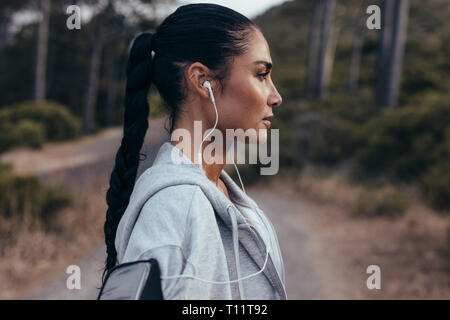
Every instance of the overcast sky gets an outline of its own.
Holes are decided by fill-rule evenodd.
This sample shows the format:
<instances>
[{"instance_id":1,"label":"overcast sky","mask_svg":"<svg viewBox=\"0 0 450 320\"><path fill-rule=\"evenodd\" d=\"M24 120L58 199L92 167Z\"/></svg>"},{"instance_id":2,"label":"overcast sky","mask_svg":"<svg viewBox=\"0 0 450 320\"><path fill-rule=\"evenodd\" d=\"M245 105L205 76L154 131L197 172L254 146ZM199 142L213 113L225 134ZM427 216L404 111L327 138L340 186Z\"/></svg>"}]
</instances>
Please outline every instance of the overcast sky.
<instances>
[{"instance_id":1,"label":"overcast sky","mask_svg":"<svg viewBox=\"0 0 450 320\"><path fill-rule=\"evenodd\" d=\"M213 3L228 7L248 17L249 18L253 18L259 14L263 13L263 12L272 7L288 1L284 0L229 0L225 1L219 0L206 1L184 0L180 0L180 4L197 3Z\"/></svg>"}]
</instances>

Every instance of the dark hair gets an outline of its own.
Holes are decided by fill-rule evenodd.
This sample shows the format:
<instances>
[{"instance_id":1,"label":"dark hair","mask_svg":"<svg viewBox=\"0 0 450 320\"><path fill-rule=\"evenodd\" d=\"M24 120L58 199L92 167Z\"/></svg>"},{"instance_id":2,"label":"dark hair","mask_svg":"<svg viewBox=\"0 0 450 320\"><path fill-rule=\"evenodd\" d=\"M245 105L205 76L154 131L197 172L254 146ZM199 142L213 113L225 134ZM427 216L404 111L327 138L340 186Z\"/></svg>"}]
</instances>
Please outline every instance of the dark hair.
<instances>
[{"instance_id":1,"label":"dark hair","mask_svg":"<svg viewBox=\"0 0 450 320\"><path fill-rule=\"evenodd\" d=\"M107 256L103 277L116 263L117 254L115 244L117 226L127 207L134 185L139 163L140 150L148 127L149 106L147 100L148 91L153 81L170 112L170 133L172 133L175 120L180 111L180 106L186 97L186 86L185 71L190 64L197 61L202 63L214 73L210 78L217 81L222 92L229 72L228 67L234 56L246 54L252 29L260 29L251 20L234 10L215 4L190 4L179 7L158 26L154 34L144 33L135 38L129 54L126 71L127 80L125 97L124 126L123 137L115 158L115 166L111 174L110 185L106 195L108 207L104 229ZM151 51L155 52L152 59Z\"/></svg>"}]
</instances>

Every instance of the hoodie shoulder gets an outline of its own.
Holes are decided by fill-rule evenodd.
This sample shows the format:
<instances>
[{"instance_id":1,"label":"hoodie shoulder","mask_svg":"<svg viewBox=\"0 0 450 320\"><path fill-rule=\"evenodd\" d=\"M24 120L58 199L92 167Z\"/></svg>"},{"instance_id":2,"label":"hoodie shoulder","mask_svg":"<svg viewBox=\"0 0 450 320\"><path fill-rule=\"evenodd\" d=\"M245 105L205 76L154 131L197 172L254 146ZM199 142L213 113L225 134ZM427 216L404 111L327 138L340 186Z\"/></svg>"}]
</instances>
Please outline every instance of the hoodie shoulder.
<instances>
[{"instance_id":1,"label":"hoodie shoulder","mask_svg":"<svg viewBox=\"0 0 450 320\"><path fill-rule=\"evenodd\" d=\"M184 233L184 229L190 209L193 200L198 186L194 185L177 185L170 186L160 190L147 200L143 207L136 223L148 230L153 230L160 235L161 241L177 239L183 239Z\"/></svg>"},{"instance_id":2,"label":"hoodie shoulder","mask_svg":"<svg viewBox=\"0 0 450 320\"><path fill-rule=\"evenodd\" d=\"M180 185L169 186L158 191L146 201L137 219L130 236L125 255L124 260L134 260L144 252L154 248L168 245L181 247L185 235L188 216L194 199L198 193L199 185L182 184Z\"/></svg>"}]
</instances>

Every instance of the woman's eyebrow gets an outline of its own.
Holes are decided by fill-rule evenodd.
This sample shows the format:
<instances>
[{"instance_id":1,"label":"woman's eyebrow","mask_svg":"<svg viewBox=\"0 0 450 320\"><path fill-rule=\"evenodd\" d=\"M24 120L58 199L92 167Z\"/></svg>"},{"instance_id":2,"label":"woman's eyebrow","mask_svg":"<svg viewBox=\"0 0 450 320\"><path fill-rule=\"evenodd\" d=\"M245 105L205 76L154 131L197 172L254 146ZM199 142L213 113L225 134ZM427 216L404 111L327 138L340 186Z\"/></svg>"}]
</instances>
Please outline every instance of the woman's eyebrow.
<instances>
[{"instance_id":1,"label":"woman's eyebrow","mask_svg":"<svg viewBox=\"0 0 450 320\"><path fill-rule=\"evenodd\" d=\"M266 66L267 70L271 70L272 68L272 63L271 63L267 61L261 60L257 60L259 61L255 61L254 64L254 65L263 64Z\"/></svg>"}]
</instances>

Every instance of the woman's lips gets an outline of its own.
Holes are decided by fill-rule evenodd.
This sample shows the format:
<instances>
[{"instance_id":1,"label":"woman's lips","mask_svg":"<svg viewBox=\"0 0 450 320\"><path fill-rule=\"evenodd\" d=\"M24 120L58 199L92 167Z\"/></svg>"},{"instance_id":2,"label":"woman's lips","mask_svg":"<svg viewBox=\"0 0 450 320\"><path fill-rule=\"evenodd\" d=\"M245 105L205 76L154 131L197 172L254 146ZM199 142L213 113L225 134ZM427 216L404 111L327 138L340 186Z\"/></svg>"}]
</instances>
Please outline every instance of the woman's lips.
<instances>
[{"instance_id":1,"label":"woman's lips","mask_svg":"<svg viewBox=\"0 0 450 320\"><path fill-rule=\"evenodd\" d=\"M270 120L275 116L272 114L270 114L270 115L262 119L264 123L267 127L268 128L270 128L271 124Z\"/></svg>"}]
</instances>

